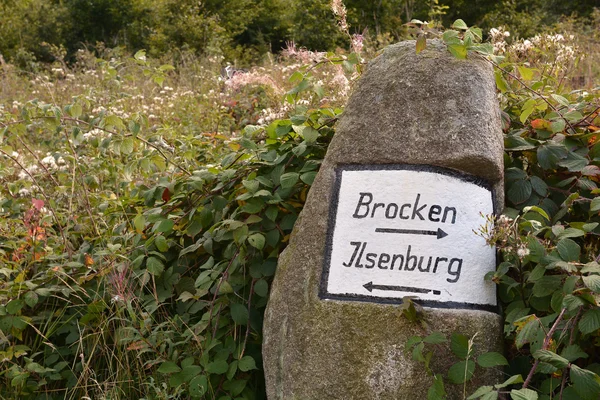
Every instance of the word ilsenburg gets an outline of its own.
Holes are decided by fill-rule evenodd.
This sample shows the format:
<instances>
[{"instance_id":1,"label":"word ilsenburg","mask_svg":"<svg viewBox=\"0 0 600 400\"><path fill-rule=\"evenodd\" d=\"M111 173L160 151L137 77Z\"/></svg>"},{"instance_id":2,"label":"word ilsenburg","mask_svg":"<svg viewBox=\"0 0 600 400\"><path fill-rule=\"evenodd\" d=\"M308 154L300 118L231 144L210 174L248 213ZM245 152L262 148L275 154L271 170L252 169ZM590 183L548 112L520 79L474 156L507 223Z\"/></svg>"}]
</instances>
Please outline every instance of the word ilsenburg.
<instances>
[{"instance_id":1,"label":"word ilsenburg","mask_svg":"<svg viewBox=\"0 0 600 400\"><path fill-rule=\"evenodd\" d=\"M459 280L462 267L463 260L458 258L437 257L429 256L425 264L424 261L425 256L418 256L410 253L413 246L409 245L405 254L371 253L364 254L367 246L369 242L350 242L350 245L355 246L353 253L350 260L341 264L345 267L350 267L371 269L376 266L380 269L387 270L393 270L416 271L426 273L437 273L439 267L446 268L443 264L447 264L447 273L453 278L446 278L447 282L451 283L455 283ZM363 265L363 254L366 261Z\"/></svg>"}]
</instances>

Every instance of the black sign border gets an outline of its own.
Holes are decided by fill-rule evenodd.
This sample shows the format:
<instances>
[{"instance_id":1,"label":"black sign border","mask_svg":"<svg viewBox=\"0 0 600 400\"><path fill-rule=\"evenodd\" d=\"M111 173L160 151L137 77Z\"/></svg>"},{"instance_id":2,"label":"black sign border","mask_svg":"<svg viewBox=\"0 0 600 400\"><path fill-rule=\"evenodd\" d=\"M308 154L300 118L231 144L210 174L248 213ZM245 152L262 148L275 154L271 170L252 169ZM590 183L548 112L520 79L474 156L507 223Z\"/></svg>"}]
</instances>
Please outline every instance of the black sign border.
<instances>
[{"instance_id":1,"label":"black sign border","mask_svg":"<svg viewBox=\"0 0 600 400\"><path fill-rule=\"evenodd\" d=\"M460 171L438 166L418 164L341 164L335 167L335 181L329 211L325 253L319 290L319 298L323 300L336 300L398 305L403 303L402 298L373 296L369 295L349 294L334 294L327 292L327 285L329 273L334 233L343 171L394 171L399 170L423 172L430 172L452 177L482 187L490 192L494 211L497 215L495 192L491 184L486 179ZM424 300L414 299L415 303L428 308L481 310L500 313L500 305L493 305L457 302L447 302L432 300Z\"/></svg>"}]
</instances>

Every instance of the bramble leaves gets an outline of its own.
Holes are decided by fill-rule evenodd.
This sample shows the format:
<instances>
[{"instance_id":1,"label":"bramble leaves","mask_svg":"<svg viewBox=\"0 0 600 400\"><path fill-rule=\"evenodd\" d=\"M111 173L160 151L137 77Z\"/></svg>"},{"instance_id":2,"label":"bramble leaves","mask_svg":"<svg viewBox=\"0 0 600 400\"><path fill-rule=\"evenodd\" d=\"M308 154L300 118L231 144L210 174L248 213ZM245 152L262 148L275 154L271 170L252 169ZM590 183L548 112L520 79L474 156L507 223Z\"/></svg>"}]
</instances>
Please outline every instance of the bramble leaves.
<instances>
[{"instance_id":1,"label":"bramble leaves","mask_svg":"<svg viewBox=\"0 0 600 400\"><path fill-rule=\"evenodd\" d=\"M480 355L477 359L477 363L482 367L493 367L505 365L508 365L508 362L504 356L496 352L489 352Z\"/></svg>"},{"instance_id":2,"label":"bramble leaves","mask_svg":"<svg viewBox=\"0 0 600 400\"><path fill-rule=\"evenodd\" d=\"M475 363L471 360L463 360L451 366L448 372L448 377L452 383L459 384L463 383L471 379L475 371Z\"/></svg>"}]
</instances>

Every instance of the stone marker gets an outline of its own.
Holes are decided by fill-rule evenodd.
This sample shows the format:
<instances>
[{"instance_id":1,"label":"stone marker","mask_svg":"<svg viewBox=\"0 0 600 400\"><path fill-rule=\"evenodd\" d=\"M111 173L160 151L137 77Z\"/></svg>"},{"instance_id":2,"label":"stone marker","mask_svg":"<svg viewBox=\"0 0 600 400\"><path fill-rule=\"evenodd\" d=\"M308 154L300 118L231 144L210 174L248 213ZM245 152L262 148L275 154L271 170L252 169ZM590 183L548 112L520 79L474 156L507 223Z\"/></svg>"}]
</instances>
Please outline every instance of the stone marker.
<instances>
[{"instance_id":1,"label":"stone marker","mask_svg":"<svg viewBox=\"0 0 600 400\"><path fill-rule=\"evenodd\" d=\"M448 337L454 332L476 337L476 346L482 351L502 351L502 321L497 312L495 286L484 280L484 275L495 268L495 251L473 232L485 223L484 215L500 210L503 204L503 142L493 72L488 63L472 56L468 61L455 59L440 41L430 41L426 49L417 55L414 42L404 42L386 48L382 55L371 62L349 101L286 251L281 255L265 317L263 353L268 399L324 400L329 399L425 399L432 378L403 351L407 338L440 330ZM424 307L424 315L431 332L403 317L399 305L404 296L412 296ZM457 360L446 352L435 352L433 367L443 372ZM479 370L479 375L468 387L474 387L500 379L495 371ZM450 399L462 398L462 386L446 384Z\"/></svg>"}]
</instances>

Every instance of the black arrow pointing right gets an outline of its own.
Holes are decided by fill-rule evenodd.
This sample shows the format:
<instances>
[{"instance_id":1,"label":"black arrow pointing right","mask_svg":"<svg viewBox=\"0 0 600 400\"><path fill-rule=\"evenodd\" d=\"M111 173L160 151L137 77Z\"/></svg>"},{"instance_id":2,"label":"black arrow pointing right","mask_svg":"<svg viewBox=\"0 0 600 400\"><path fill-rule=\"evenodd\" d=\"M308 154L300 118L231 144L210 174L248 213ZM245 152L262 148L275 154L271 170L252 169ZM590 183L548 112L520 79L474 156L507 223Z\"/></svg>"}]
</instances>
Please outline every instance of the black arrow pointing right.
<instances>
[{"instance_id":1,"label":"black arrow pointing right","mask_svg":"<svg viewBox=\"0 0 600 400\"><path fill-rule=\"evenodd\" d=\"M383 233L392 233L405 234L428 235L437 236L437 239L441 239L449 235L440 228L436 231L422 230L398 229L388 228L376 228L374 232Z\"/></svg>"}]
</instances>

